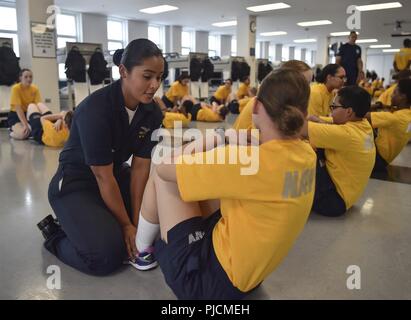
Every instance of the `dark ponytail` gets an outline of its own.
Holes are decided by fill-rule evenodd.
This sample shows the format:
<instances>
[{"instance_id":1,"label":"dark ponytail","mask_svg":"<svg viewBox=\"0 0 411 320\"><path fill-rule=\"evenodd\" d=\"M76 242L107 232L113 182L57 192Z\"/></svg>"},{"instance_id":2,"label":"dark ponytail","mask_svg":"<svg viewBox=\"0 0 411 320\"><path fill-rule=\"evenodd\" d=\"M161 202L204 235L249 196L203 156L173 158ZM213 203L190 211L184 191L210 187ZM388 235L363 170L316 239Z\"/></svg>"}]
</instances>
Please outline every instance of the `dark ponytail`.
<instances>
[{"instance_id":1,"label":"dark ponytail","mask_svg":"<svg viewBox=\"0 0 411 320\"><path fill-rule=\"evenodd\" d=\"M263 104L267 113L284 136L293 136L299 133L304 123L307 110L310 93L310 88L304 76L299 72L295 70L287 68L281 68L269 74L264 80L261 85L256 99Z\"/></svg>"},{"instance_id":2,"label":"dark ponytail","mask_svg":"<svg viewBox=\"0 0 411 320\"><path fill-rule=\"evenodd\" d=\"M121 56L120 64L124 65L126 69L130 72L135 66L139 66L143 65L145 59L153 57L163 57L162 52L153 42L147 39L138 39L131 41L122 53L122 58Z\"/></svg>"},{"instance_id":3,"label":"dark ponytail","mask_svg":"<svg viewBox=\"0 0 411 320\"><path fill-rule=\"evenodd\" d=\"M321 71L316 77L316 81L319 83L321 83L325 84L327 79L328 75L335 76L340 68L341 68L341 66L337 64L328 64L328 65L324 67Z\"/></svg>"},{"instance_id":4,"label":"dark ponytail","mask_svg":"<svg viewBox=\"0 0 411 320\"><path fill-rule=\"evenodd\" d=\"M124 52L124 49L119 49L115 51L112 58L113 59L113 63L117 66L119 66L121 63L122 56Z\"/></svg>"}]
</instances>

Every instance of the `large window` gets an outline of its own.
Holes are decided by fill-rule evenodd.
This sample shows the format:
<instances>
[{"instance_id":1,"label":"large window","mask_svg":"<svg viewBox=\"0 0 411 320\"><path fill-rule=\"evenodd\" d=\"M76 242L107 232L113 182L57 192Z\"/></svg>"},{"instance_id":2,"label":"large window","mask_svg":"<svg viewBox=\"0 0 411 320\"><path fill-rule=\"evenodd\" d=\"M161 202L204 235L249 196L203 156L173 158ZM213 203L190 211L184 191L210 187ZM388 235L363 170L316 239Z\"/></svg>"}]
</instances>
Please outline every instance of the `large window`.
<instances>
[{"instance_id":1,"label":"large window","mask_svg":"<svg viewBox=\"0 0 411 320\"><path fill-rule=\"evenodd\" d=\"M208 38L208 42L209 50L208 55L211 57L220 56L220 44L219 37L216 35L210 35Z\"/></svg>"},{"instance_id":2,"label":"large window","mask_svg":"<svg viewBox=\"0 0 411 320\"><path fill-rule=\"evenodd\" d=\"M237 42L236 38L232 38L231 43L231 56L237 56Z\"/></svg>"},{"instance_id":3,"label":"large window","mask_svg":"<svg viewBox=\"0 0 411 320\"><path fill-rule=\"evenodd\" d=\"M108 51L109 49L110 53L114 53L115 50L124 48L126 40L124 22L119 20L109 19L107 22L108 45Z\"/></svg>"},{"instance_id":4,"label":"large window","mask_svg":"<svg viewBox=\"0 0 411 320\"><path fill-rule=\"evenodd\" d=\"M0 37L5 38L13 38L13 46L16 56L20 56L18 39L17 30L17 23L16 8L10 7L0 6Z\"/></svg>"},{"instance_id":5,"label":"large window","mask_svg":"<svg viewBox=\"0 0 411 320\"><path fill-rule=\"evenodd\" d=\"M64 14L57 14L56 19L57 44L57 48L65 48L67 42L77 42L79 33L78 28L78 18L76 14L62 13Z\"/></svg>"},{"instance_id":6,"label":"large window","mask_svg":"<svg viewBox=\"0 0 411 320\"><path fill-rule=\"evenodd\" d=\"M148 39L155 43L158 47L164 51L165 49L164 30L164 28L160 26L153 25L149 25L148 30Z\"/></svg>"},{"instance_id":7,"label":"large window","mask_svg":"<svg viewBox=\"0 0 411 320\"><path fill-rule=\"evenodd\" d=\"M194 52L194 39L193 32L189 31L182 31L182 49L181 51L182 55L187 55L191 52Z\"/></svg>"},{"instance_id":8,"label":"large window","mask_svg":"<svg viewBox=\"0 0 411 320\"><path fill-rule=\"evenodd\" d=\"M289 47L287 47L283 45L282 50L282 61L288 61L289 59Z\"/></svg>"}]
</instances>

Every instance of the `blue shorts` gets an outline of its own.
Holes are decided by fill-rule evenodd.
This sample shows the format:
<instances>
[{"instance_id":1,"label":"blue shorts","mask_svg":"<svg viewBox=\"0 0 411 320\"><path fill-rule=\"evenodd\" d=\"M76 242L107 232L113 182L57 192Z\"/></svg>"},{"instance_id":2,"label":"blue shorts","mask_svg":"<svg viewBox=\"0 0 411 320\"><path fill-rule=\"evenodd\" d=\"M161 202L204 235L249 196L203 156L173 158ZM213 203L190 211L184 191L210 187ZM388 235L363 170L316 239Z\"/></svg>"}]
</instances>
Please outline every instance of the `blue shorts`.
<instances>
[{"instance_id":1,"label":"blue shorts","mask_svg":"<svg viewBox=\"0 0 411 320\"><path fill-rule=\"evenodd\" d=\"M208 218L204 219L200 217L196 217L182 222L168 231L168 244L161 240L158 240L155 245L155 256L158 261L167 283L178 299L191 300L234 300L243 299L247 294L234 287L218 260L215 254L212 241L212 233L215 226L222 216L219 210Z\"/></svg>"}]
</instances>

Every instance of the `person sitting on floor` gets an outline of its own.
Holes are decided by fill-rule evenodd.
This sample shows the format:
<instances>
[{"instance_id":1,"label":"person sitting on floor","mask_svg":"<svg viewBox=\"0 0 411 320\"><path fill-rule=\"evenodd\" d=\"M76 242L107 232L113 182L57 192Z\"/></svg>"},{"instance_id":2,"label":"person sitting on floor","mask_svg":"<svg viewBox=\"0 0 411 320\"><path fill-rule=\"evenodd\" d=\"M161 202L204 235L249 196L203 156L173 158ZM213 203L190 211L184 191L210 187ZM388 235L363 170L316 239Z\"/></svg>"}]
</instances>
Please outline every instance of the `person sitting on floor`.
<instances>
[{"instance_id":1,"label":"person sitting on floor","mask_svg":"<svg viewBox=\"0 0 411 320\"><path fill-rule=\"evenodd\" d=\"M375 141L377 151L375 165L373 172L376 173L386 173L387 166L396 158L411 139L411 79L404 79L399 81L398 85L395 89L392 98L392 104L394 107L389 111L374 112L368 113L366 117L370 122L373 128L378 129L378 132Z\"/></svg>"},{"instance_id":2,"label":"person sitting on floor","mask_svg":"<svg viewBox=\"0 0 411 320\"><path fill-rule=\"evenodd\" d=\"M309 117L308 126L304 128L304 134L312 145L317 149L317 161L316 188L313 207L313 211L322 215L336 217L342 215L355 204L362 194L369 180L375 161L375 149L373 131L372 127L364 117L370 109L371 97L365 90L357 86L348 86L339 91L332 105L332 118L321 118L313 116Z\"/></svg>"}]
</instances>

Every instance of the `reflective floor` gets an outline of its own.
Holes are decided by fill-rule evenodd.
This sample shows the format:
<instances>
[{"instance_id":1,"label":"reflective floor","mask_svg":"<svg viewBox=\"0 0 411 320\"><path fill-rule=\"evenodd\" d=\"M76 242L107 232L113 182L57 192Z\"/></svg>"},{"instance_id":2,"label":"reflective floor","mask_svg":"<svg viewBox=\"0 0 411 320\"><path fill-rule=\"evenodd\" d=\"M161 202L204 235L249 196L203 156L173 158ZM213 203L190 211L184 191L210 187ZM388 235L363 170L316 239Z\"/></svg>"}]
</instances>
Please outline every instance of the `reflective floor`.
<instances>
[{"instance_id":1,"label":"reflective floor","mask_svg":"<svg viewBox=\"0 0 411 320\"><path fill-rule=\"evenodd\" d=\"M305 229L288 256L279 267L250 298L255 299L411 299L411 184L377 180L371 180L362 198L345 217L333 219L312 215ZM0 299L176 299L165 283L160 270L143 273L127 266L108 277L100 278L84 275L64 265L42 248L42 237L36 228L36 223L51 212L47 199L47 188L51 177L56 169L59 150L39 146L33 143L9 140L6 130L0 129ZM347 285L347 268L354 265L359 267L361 272L361 290L348 290ZM397 175L409 175L411 170L411 144L394 162L394 166L402 168ZM47 284L48 277L47 270L52 264L61 268L61 289L48 289Z\"/></svg>"}]
</instances>

